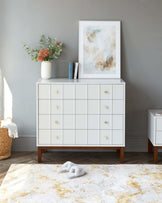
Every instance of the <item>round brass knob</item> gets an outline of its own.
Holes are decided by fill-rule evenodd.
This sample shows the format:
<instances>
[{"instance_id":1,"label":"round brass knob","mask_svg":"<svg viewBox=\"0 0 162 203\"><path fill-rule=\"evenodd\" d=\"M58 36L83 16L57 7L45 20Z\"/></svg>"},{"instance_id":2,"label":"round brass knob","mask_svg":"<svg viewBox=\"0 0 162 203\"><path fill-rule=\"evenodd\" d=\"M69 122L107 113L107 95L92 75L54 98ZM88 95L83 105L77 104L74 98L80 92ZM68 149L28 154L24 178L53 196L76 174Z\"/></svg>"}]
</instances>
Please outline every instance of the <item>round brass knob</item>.
<instances>
[{"instance_id":1,"label":"round brass knob","mask_svg":"<svg viewBox=\"0 0 162 203\"><path fill-rule=\"evenodd\" d=\"M105 94L109 93L107 92L109 91L104 91Z\"/></svg>"},{"instance_id":2,"label":"round brass knob","mask_svg":"<svg viewBox=\"0 0 162 203\"><path fill-rule=\"evenodd\" d=\"M58 109L58 105L57 106L56 104L55 109Z\"/></svg>"},{"instance_id":3,"label":"round brass knob","mask_svg":"<svg viewBox=\"0 0 162 203\"><path fill-rule=\"evenodd\" d=\"M58 94L58 90L56 90L55 93Z\"/></svg>"},{"instance_id":4,"label":"round brass knob","mask_svg":"<svg viewBox=\"0 0 162 203\"><path fill-rule=\"evenodd\" d=\"M108 106L105 106L105 109L108 109Z\"/></svg>"},{"instance_id":5,"label":"round brass knob","mask_svg":"<svg viewBox=\"0 0 162 203\"><path fill-rule=\"evenodd\" d=\"M58 139L58 136L55 136L55 139Z\"/></svg>"},{"instance_id":6,"label":"round brass knob","mask_svg":"<svg viewBox=\"0 0 162 203\"><path fill-rule=\"evenodd\" d=\"M103 123L108 124L108 122L106 121Z\"/></svg>"},{"instance_id":7,"label":"round brass knob","mask_svg":"<svg viewBox=\"0 0 162 203\"><path fill-rule=\"evenodd\" d=\"M104 135L104 139L107 139L109 137L105 136Z\"/></svg>"},{"instance_id":8,"label":"round brass knob","mask_svg":"<svg viewBox=\"0 0 162 203\"><path fill-rule=\"evenodd\" d=\"M58 124L58 121L55 121L55 124Z\"/></svg>"}]
</instances>

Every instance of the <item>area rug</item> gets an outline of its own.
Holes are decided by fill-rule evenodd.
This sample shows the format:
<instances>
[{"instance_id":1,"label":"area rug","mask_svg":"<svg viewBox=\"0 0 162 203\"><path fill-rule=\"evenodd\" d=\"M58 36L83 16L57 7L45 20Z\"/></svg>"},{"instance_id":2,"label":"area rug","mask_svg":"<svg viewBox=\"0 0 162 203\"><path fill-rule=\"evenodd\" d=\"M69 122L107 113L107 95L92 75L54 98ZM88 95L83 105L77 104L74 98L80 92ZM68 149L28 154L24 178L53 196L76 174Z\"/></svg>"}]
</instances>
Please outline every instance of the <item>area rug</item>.
<instances>
[{"instance_id":1,"label":"area rug","mask_svg":"<svg viewBox=\"0 0 162 203\"><path fill-rule=\"evenodd\" d=\"M130 202L135 203L143 203L147 202L154 203L162 202L162 165L81 165L87 173L85 176L78 178L69 180L67 177L67 173L59 174L57 171L60 165L40 164L13 164L9 169L0 188L0 203L55 203L71 203L75 202L86 203L126 203Z\"/></svg>"}]
</instances>

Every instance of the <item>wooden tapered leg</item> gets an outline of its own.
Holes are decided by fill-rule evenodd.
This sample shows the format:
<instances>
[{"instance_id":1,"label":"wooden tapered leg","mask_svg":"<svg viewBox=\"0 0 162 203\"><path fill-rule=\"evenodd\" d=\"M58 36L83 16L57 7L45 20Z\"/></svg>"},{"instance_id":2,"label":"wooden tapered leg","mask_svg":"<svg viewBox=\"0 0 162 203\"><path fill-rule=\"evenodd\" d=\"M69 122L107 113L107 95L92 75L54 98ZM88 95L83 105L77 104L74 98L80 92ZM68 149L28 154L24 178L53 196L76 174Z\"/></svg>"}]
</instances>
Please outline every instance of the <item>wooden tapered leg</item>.
<instances>
[{"instance_id":1,"label":"wooden tapered leg","mask_svg":"<svg viewBox=\"0 0 162 203\"><path fill-rule=\"evenodd\" d=\"M124 163L124 147L121 147L120 150L120 162L121 164Z\"/></svg>"},{"instance_id":2,"label":"wooden tapered leg","mask_svg":"<svg viewBox=\"0 0 162 203\"><path fill-rule=\"evenodd\" d=\"M152 152L152 148L153 146L149 138L148 140L148 152L151 153Z\"/></svg>"},{"instance_id":3,"label":"wooden tapered leg","mask_svg":"<svg viewBox=\"0 0 162 203\"><path fill-rule=\"evenodd\" d=\"M156 164L158 161L158 148L156 147L154 147L154 163Z\"/></svg>"},{"instance_id":4,"label":"wooden tapered leg","mask_svg":"<svg viewBox=\"0 0 162 203\"><path fill-rule=\"evenodd\" d=\"M41 163L42 159L42 150L39 146L37 150L38 150L37 154L38 152L37 156L38 154L38 163Z\"/></svg>"}]
</instances>

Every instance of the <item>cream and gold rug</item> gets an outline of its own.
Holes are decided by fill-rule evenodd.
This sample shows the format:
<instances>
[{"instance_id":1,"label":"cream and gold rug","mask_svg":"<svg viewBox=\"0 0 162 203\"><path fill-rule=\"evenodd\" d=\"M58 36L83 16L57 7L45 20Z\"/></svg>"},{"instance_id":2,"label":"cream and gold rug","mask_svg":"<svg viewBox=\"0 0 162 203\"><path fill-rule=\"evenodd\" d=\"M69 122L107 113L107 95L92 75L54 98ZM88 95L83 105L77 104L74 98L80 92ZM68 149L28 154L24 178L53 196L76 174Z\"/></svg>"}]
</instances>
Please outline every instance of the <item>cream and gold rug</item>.
<instances>
[{"instance_id":1,"label":"cream and gold rug","mask_svg":"<svg viewBox=\"0 0 162 203\"><path fill-rule=\"evenodd\" d=\"M88 174L79 178L69 180L67 177L67 173L59 174L57 171L60 165L31 164L13 164L10 168L0 188L0 203L50 203L71 203L75 202L86 203L130 203L128 202L137 203L155 203L162 202L162 165L82 165L82 166Z\"/></svg>"}]
</instances>

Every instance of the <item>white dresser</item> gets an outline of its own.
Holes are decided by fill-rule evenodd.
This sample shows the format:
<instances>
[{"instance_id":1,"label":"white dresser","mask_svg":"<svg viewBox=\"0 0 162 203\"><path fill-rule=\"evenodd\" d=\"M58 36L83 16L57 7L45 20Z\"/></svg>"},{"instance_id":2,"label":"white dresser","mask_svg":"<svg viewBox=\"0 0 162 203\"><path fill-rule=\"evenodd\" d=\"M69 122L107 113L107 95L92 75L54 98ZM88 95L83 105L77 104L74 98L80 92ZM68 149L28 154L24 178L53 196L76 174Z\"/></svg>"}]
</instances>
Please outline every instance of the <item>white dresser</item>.
<instances>
[{"instance_id":1,"label":"white dresser","mask_svg":"<svg viewBox=\"0 0 162 203\"><path fill-rule=\"evenodd\" d=\"M125 132L125 82L120 79L81 79L77 80L61 79L52 79L50 80L42 80L37 83L37 136L38 158L38 162L41 162L41 155L45 149L65 148L84 149L115 149L120 150L120 161L124 162Z\"/></svg>"},{"instance_id":2,"label":"white dresser","mask_svg":"<svg viewBox=\"0 0 162 203\"><path fill-rule=\"evenodd\" d=\"M158 161L158 149L162 149L162 109L157 109L155 110L149 110L148 117L148 148L148 152L152 152L152 148L153 148L154 154L154 163L157 163Z\"/></svg>"}]
</instances>

